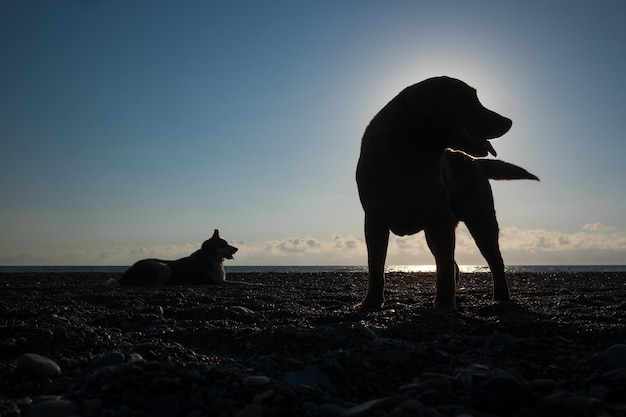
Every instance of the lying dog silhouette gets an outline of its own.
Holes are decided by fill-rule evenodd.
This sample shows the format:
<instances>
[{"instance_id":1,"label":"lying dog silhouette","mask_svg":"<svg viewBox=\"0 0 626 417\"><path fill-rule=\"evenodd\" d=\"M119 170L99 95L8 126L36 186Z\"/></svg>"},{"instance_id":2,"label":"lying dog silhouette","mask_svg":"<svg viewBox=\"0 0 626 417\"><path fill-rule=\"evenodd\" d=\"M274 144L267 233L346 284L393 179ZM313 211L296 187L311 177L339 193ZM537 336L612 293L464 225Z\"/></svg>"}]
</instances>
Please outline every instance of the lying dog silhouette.
<instances>
[{"instance_id":1,"label":"lying dog silhouette","mask_svg":"<svg viewBox=\"0 0 626 417\"><path fill-rule=\"evenodd\" d=\"M173 285L196 284L196 285L229 283L248 284L244 282L234 281L227 281L223 263L224 259L233 259L233 255L239 250L235 247L230 245L219 236L219 232L216 228L212 237L204 242L200 248L189 256L176 260L144 259L137 262L128 269L119 280L119 286L154 286Z\"/></svg>"},{"instance_id":2,"label":"lying dog silhouette","mask_svg":"<svg viewBox=\"0 0 626 417\"><path fill-rule=\"evenodd\" d=\"M464 221L491 269L493 281L493 299L507 301L510 297L498 241L498 228L489 179L539 179L521 168L502 161L477 159L447 149L459 150L476 157L484 157L489 153L497 155L488 140L501 136L510 129L513 121L483 107L476 95L476 90L459 80L447 77L438 77L426 80L406 88L394 98L372 119L363 136L356 176L359 195L365 214L365 237L368 253L368 287L366 297L359 306L365 310L380 308L384 302L384 268L390 231L398 235L409 235L424 230L428 245L435 258L437 270L435 308L456 308L455 292L459 269L454 259L455 229L459 221Z\"/></svg>"}]
</instances>

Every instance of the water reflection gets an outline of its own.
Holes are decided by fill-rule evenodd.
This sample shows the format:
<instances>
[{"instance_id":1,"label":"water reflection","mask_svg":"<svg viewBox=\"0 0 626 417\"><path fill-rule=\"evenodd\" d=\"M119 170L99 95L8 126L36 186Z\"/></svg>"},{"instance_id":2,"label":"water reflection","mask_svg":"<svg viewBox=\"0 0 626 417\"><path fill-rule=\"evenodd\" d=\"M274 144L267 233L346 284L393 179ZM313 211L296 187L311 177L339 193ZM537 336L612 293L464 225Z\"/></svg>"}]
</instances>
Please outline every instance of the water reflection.
<instances>
[{"instance_id":1,"label":"water reflection","mask_svg":"<svg viewBox=\"0 0 626 417\"><path fill-rule=\"evenodd\" d=\"M428 272L436 272L436 265L392 265L387 267L386 268L386 272L392 273L393 272L403 272L407 273ZM459 265L459 268L462 273L468 273L489 272L489 267L485 265Z\"/></svg>"}]
</instances>

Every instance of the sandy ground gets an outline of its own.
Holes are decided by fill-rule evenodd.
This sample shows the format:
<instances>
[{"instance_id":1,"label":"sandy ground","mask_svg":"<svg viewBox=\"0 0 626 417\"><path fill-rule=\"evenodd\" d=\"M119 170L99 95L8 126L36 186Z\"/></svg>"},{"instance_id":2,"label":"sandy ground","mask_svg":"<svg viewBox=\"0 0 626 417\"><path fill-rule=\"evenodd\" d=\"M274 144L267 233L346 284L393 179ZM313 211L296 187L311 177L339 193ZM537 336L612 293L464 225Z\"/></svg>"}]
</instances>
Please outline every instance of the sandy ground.
<instances>
[{"instance_id":1,"label":"sandy ground","mask_svg":"<svg viewBox=\"0 0 626 417\"><path fill-rule=\"evenodd\" d=\"M104 284L120 274L54 273L34 274L0 274L0 416L75 415L112 416L175 415L194 417L206 415L227 416L314 415L325 416L420 416L455 415L567 416L626 415L626 273L520 273L508 275L514 304L495 304L490 300L491 286L488 273L465 274L458 291L459 311L443 313L433 309L434 274L388 273L387 303L381 311L362 314L351 307L364 297L367 274L230 274L229 279L247 281L256 285L150 288L116 288Z\"/></svg>"}]
</instances>

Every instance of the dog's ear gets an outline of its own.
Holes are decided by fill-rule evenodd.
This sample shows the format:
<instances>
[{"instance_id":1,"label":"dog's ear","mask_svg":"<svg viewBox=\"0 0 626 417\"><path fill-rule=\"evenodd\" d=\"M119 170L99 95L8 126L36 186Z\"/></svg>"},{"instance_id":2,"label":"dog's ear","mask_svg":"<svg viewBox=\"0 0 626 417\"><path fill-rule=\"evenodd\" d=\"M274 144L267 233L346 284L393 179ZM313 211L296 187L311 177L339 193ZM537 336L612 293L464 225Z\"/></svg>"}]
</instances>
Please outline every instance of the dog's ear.
<instances>
[{"instance_id":1,"label":"dog's ear","mask_svg":"<svg viewBox=\"0 0 626 417\"><path fill-rule=\"evenodd\" d=\"M212 237L215 238L219 238L219 233L218 229L214 229L214 233Z\"/></svg>"},{"instance_id":2,"label":"dog's ear","mask_svg":"<svg viewBox=\"0 0 626 417\"><path fill-rule=\"evenodd\" d=\"M407 104L411 112L412 117L425 123L436 123L443 112L443 107L442 98L437 83L430 80L426 80L407 88L407 97L406 95Z\"/></svg>"}]
</instances>

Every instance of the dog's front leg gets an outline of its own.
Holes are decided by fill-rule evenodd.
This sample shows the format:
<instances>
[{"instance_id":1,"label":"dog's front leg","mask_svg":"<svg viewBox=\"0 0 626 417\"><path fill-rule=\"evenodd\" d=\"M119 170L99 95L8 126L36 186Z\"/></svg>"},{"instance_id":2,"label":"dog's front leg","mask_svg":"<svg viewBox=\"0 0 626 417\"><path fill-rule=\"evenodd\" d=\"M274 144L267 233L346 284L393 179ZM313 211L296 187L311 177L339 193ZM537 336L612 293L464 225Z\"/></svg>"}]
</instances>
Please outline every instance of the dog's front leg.
<instances>
[{"instance_id":1,"label":"dog's front leg","mask_svg":"<svg viewBox=\"0 0 626 417\"><path fill-rule=\"evenodd\" d=\"M368 285L366 297L357 307L366 311L381 308L384 303L384 291L385 283L384 268L388 246L389 234L389 230L377 216L369 215L365 213L365 237L368 254Z\"/></svg>"},{"instance_id":2,"label":"dog's front leg","mask_svg":"<svg viewBox=\"0 0 626 417\"><path fill-rule=\"evenodd\" d=\"M437 228L429 228L425 232L436 261L436 296L434 302L434 307L442 309L456 309L456 300L455 296L456 286L455 278L456 272L456 266L454 258L455 240L454 225L445 223L438 226Z\"/></svg>"}]
</instances>

